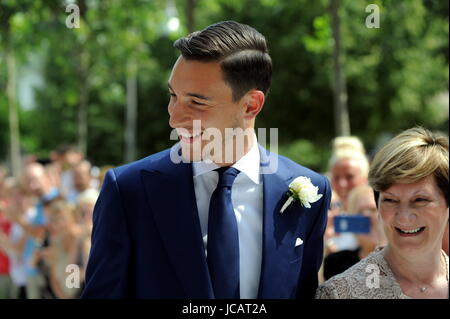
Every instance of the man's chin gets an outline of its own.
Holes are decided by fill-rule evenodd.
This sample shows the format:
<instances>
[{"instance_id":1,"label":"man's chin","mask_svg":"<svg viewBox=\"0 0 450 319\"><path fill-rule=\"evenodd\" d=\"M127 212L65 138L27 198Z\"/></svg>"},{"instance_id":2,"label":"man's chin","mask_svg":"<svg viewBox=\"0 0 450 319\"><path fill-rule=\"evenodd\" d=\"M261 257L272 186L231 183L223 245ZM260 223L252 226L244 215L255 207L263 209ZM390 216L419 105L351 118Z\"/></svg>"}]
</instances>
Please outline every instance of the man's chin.
<instances>
[{"instance_id":1,"label":"man's chin","mask_svg":"<svg viewBox=\"0 0 450 319\"><path fill-rule=\"evenodd\" d=\"M214 155L208 154L202 154L202 152L193 152L193 150L189 148L184 149L182 146L182 150L181 155L184 163L185 162L198 162L202 161L206 163L215 163L219 165L224 161L221 157L216 158Z\"/></svg>"},{"instance_id":2,"label":"man's chin","mask_svg":"<svg viewBox=\"0 0 450 319\"><path fill-rule=\"evenodd\" d=\"M223 144L214 144L212 145L208 143L204 144L196 143L187 143L180 140L181 151L181 155L184 162L198 162L203 161L207 163L215 163L218 165L222 165L226 163L233 164L236 154L233 154L234 150L231 146L231 153L227 155L224 150ZM243 156L243 154L239 158Z\"/></svg>"},{"instance_id":3,"label":"man's chin","mask_svg":"<svg viewBox=\"0 0 450 319\"><path fill-rule=\"evenodd\" d=\"M181 153L183 160L183 162L197 162L202 160L201 148L200 150L194 150L192 144L186 144L182 142L181 143Z\"/></svg>"}]
</instances>

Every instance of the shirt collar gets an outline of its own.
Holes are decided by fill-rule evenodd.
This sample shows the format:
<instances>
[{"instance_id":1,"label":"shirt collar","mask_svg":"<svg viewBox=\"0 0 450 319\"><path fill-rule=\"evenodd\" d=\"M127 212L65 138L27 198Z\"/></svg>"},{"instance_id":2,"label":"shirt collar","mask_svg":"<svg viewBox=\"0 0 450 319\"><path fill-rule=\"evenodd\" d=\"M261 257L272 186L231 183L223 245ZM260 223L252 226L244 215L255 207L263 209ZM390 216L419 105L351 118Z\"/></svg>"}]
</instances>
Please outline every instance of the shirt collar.
<instances>
[{"instance_id":1,"label":"shirt collar","mask_svg":"<svg viewBox=\"0 0 450 319\"><path fill-rule=\"evenodd\" d=\"M242 172L256 184L260 184L260 155L256 135L254 135L254 143L248 152L240 159L235 163L231 166ZM199 162L193 162L193 176L196 177L203 174L211 171L219 167L216 163L210 162L201 161Z\"/></svg>"}]
</instances>

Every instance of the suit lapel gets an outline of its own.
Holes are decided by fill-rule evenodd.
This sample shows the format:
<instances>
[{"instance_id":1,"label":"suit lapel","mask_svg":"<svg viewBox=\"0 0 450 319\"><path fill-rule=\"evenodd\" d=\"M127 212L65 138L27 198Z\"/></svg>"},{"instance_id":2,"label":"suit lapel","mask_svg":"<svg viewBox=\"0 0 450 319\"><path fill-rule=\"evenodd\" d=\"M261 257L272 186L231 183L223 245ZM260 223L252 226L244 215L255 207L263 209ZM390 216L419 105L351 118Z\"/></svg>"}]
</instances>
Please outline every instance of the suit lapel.
<instances>
[{"instance_id":1,"label":"suit lapel","mask_svg":"<svg viewBox=\"0 0 450 319\"><path fill-rule=\"evenodd\" d=\"M213 297L205 255L196 203L191 163L184 163L174 164L167 155L155 164L152 170L143 170L141 174L143 183L146 191L156 224L168 255L179 279L188 296L192 298L209 298Z\"/></svg>"},{"instance_id":2,"label":"suit lapel","mask_svg":"<svg viewBox=\"0 0 450 319\"><path fill-rule=\"evenodd\" d=\"M285 288L291 277L296 275L296 272L289 271L290 267L290 263L295 256L295 249L294 245L298 235L297 232L298 220L300 216L299 212L295 211L289 212L289 208L282 214L279 213L282 206L288 198L286 194L292 175L285 169L279 165L275 172L271 174L263 174L264 204L263 213L263 248L261 272L258 297L263 299L282 298L290 298L289 291Z\"/></svg>"},{"instance_id":3,"label":"suit lapel","mask_svg":"<svg viewBox=\"0 0 450 319\"><path fill-rule=\"evenodd\" d=\"M148 203L153 213L155 221L164 245L179 280L190 298L213 298L213 292L207 266L197 209L194 189L191 163L174 164L167 155L152 165L152 169L141 171L142 181L149 200ZM292 176L287 170L280 166L271 174L263 174L263 245L262 262L258 298L268 299L275 298L289 298L289 293L286 289L286 284L295 273L288 271L291 260L294 255L294 245L297 235L298 220L301 214L297 210L289 213L289 207L282 216L279 212L281 207L287 199L286 193ZM267 163L267 151L260 146L261 162Z\"/></svg>"}]
</instances>

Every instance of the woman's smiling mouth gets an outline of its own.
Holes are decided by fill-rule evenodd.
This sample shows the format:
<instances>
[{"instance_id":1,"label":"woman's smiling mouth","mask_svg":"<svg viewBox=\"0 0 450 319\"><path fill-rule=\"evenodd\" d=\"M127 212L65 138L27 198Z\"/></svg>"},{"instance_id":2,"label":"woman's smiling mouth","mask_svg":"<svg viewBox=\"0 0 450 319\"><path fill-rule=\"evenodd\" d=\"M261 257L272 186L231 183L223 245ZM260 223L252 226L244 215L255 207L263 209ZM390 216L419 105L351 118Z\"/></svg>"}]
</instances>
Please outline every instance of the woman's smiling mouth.
<instances>
[{"instance_id":1,"label":"woman's smiling mouth","mask_svg":"<svg viewBox=\"0 0 450 319\"><path fill-rule=\"evenodd\" d=\"M420 227L412 229L401 229L397 227L394 227L399 235L403 237L410 237L417 236L422 233L425 229L427 227Z\"/></svg>"}]
</instances>

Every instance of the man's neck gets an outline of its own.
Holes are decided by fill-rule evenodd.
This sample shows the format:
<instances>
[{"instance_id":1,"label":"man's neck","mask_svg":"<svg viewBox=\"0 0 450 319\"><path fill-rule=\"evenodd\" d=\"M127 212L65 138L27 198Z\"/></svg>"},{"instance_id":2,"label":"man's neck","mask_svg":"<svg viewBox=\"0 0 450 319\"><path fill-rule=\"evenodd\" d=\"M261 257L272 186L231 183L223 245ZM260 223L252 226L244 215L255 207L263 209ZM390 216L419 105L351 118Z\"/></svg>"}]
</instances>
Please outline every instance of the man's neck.
<instances>
[{"instance_id":1,"label":"man's neck","mask_svg":"<svg viewBox=\"0 0 450 319\"><path fill-rule=\"evenodd\" d=\"M257 142L257 139L253 128L252 130L252 134L244 135L243 139L243 143L237 143L235 137L229 144L224 146L223 153L222 152L224 161L219 163L215 162L218 166L223 167L231 166L237 162L246 155L247 155L252 148ZM226 152L231 148L233 152L232 161L226 161ZM232 146L228 145L232 144Z\"/></svg>"}]
</instances>

